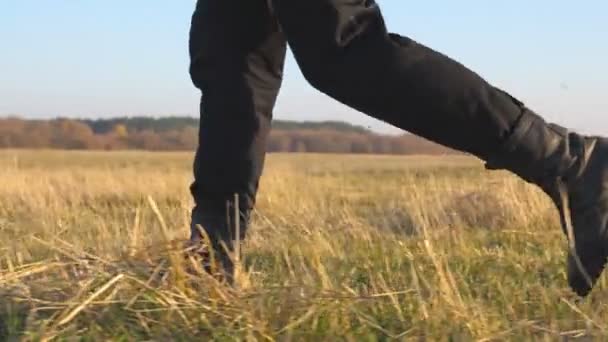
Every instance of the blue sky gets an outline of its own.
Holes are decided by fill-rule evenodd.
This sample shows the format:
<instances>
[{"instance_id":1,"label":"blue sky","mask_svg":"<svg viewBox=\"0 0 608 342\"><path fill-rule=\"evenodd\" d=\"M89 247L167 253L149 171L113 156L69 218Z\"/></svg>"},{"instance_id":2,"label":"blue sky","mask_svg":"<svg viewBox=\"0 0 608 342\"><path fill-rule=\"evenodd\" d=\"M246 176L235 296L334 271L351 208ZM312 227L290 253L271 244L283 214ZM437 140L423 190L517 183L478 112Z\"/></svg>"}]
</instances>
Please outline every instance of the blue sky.
<instances>
[{"instance_id":1,"label":"blue sky","mask_svg":"<svg viewBox=\"0 0 608 342\"><path fill-rule=\"evenodd\" d=\"M52 0L2 0L0 15L0 115L17 114L28 117L146 115L197 115L199 94L188 78L187 38L194 0ZM495 84L511 92L550 120L591 133L608 134L608 39L608 2L599 0L566 1L562 0L460 1L449 0L435 1L379 0L390 30L405 35L455 58ZM306 84L293 60L289 56L284 84L275 113L276 118L302 120L345 120L390 133L396 130L327 98Z\"/></svg>"}]
</instances>

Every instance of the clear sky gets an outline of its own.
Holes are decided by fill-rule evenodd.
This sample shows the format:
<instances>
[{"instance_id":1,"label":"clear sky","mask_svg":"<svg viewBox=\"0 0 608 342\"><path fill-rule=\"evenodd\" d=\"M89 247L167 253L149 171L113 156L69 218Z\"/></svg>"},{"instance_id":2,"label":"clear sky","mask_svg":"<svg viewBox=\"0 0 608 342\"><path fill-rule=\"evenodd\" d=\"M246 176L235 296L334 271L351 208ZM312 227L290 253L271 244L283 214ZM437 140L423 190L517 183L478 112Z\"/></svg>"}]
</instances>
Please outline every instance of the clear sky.
<instances>
[{"instance_id":1,"label":"clear sky","mask_svg":"<svg viewBox=\"0 0 608 342\"><path fill-rule=\"evenodd\" d=\"M52 0L1 0L0 21L0 115L17 114L27 117L83 116L94 117L125 115L197 115L199 94L190 82L187 71L188 65L187 38L194 0ZM405 35L455 58L479 73L491 82L511 92L550 120L591 133L608 134L608 1L600 0L513 0L507 1L457 0L379 0L390 30ZM307 85L290 56L284 85L275 114L277 118L301 120L345 120L386 132L395 130L331 100Z\"/></svg>"}]
</instances>

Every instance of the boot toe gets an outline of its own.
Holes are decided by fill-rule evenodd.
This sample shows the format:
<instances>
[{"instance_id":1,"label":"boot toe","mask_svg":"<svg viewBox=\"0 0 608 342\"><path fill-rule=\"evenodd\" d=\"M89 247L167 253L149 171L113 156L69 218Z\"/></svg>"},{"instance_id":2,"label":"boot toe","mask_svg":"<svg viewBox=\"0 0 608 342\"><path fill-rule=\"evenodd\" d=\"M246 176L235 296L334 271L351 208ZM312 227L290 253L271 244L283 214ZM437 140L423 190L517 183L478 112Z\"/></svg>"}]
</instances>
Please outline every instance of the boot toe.
<instances>
[{"instance_id":1,"label":"boot toe","mask_svg":"<svg viewBox=\"0 0 608 342\"><path fill-rule=\"evenodd\" d=\"M581 297L585 297L589 295L603 271L606 265L606 255L602 252L603 248L599 247L597 248L589 248L583 251L576 252L579 254L580 265L576 260L572 253L569 253L568 258L568 281L569 285L575 293Z\"/></svg>"},{"instance_id":2,"label":"boot toe","mask_svg":"<svg viewBox=\"0 0 608 342\"><path fill-rule=\"evenodd\" d=\"M564 228L567 235L573 235L577 258L570 252L568 258L568 281L570 286L579 296L584 297L589 294L602 274L607 262L608 250L608 139L589 139L585 143L587 153L582 153L587 161L578 179L570 184L569 195L569 210L572 220L571 234L568 234L568 226L567 221Z\"/></svg>"}]
</instances>

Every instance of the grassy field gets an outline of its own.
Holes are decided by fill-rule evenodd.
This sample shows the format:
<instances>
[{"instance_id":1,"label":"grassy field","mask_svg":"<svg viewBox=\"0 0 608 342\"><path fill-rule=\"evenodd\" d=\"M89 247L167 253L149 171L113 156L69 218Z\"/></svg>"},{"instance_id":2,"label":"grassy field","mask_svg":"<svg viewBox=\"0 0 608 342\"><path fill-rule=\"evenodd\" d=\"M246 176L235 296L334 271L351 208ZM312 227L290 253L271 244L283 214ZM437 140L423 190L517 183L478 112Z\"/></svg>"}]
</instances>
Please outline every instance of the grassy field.
<instances>
[{"instance_id":1,"label":"grassy field","mask_svg":"<svg viewBox=\"0 0 608 342\"><path fill-rule=\"evenodd\" d=\"M504 172L486 172L479 161L465 157L414 157L271 155L268 161L251 230L243 251L242 266L234 288L223 287L207 277L184 271L189 266L175 247L188 236L189 198L191 154L127 152L117 153L0 151L0 340L101 340L124 341L241 340L318 341L453 340L457 341L606 339L608 335L608 294L604 278L589 299L580 302L567 288L565 274L565 241L550 202L535 188Z\"/></svg>"}]
</instances>

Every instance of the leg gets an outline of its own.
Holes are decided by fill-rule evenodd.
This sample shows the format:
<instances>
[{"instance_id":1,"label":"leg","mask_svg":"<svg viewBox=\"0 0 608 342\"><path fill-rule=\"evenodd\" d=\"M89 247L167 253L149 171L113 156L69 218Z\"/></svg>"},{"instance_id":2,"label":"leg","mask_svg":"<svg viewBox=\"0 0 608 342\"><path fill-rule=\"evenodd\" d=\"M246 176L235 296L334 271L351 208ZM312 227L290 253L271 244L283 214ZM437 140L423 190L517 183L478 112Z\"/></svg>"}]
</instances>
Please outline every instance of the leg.
<instances>
[{"instance_id":1,"label":"leg","mask_svg":"<svg viewBox=\"0 0 608 342\"><path fill-rule=\"evenodd\" d=\"M286 43L270 10L268 0L199 0L192 18L190 35L191 77L195 85L202 91L199 142L194 161L194 181L190 188L195 204L192 214L192 229L191 240L196 241L201 238L198 225L202 226L212 241L214 248L219 254L221 242L232 248L232 241L236 239L234 223L234 206L238 204L240 211L240 240L245 237L249 212L254 206L259 179L263 169L267 136L269 132L272 113L282 80ZM234 200L235 194L240 198L237 204Z\"/></svg>"},{"instance_id":2,"label":"leg","mask_svg":"<svg viewBox=\"0 0 608 342\"><path fill-rule=\"evenodd\" d=\"M388 32L379 8L372 0L274 0L277 14L298 63L308 81L319 90L339 101L364 113L442 144L479 155L488 155L498 147L522 112L521 106L508 95L490 85L480 77L457 62L414 41ZM309 19L315 17L313 25Z\"/></svg>"},{"instance_id":3,"label":"leg","mask_svg":"<svg viewBox=\"0 0 608 342\"><path fill-rule=\"evenodd\" d=\"M569 266L570 285L581 295L587 294L601 273L608 255L608 140L591 137L584 137L555 125L550 125L516 99L491 85L478 75L452 59L410 39L388 32L378 6L374 0L273 0L279 20L303 74L314 87L335 99L364 113L441 144L470 153L487 162L488 168L503 168L511 171L528 181L541 187L552 199L560 211L564 229L568 234L571 244Z\"/></svg>"}]
</instances>

